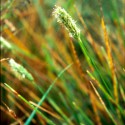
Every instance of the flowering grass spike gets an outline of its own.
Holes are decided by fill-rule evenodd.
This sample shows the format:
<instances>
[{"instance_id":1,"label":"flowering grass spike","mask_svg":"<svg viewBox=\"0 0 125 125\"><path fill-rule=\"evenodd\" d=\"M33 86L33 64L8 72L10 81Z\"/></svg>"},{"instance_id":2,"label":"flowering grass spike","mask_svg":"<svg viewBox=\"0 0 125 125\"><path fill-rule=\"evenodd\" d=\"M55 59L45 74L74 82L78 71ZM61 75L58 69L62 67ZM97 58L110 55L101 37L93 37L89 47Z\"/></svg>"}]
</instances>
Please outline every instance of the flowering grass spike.
<instances>
[{"instance_id":1,"label":"flowering grass spike","mask_svg":"<svg viewBox=\"0 0 125 125\"><path fill-rule=\"evenodd\" d=\"M10 59L9 62L10 65L15 74L15 75L20 76L23 78L25 78L25 76L28 80L33 81L34 80L32 76L24 67L17 63L12 59Z\"/></svg>"},{"instance_id":2,"label":"flowering grass spike","mask_svg":"<svg viewBox=\"0 0 125 125\"><path fill-rule=\"evenodd\" d=\"M76 25L76 23L72 18L63 8L56 6L55 7L53 13L53 14L57 20L57 22L58 22L63 25L65 26L65 27L69 32L70 36L76 39L78 39L80 35L80 30Z\"/></svg>"}]
</instances>

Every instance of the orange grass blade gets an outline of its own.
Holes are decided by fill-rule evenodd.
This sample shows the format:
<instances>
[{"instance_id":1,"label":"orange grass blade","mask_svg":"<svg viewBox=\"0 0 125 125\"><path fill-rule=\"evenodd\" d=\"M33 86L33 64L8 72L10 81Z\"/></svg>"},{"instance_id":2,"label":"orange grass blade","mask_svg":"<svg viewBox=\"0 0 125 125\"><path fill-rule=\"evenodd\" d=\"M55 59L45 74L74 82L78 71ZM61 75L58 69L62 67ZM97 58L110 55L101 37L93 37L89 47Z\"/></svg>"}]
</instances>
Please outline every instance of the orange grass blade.
<instances>
[{"instance_id":1,"label":"orange grass blade","mask_svg":"<svg viewBox=\"0 0 125 125\"><path fill-rule=\"evenodd\" d=\"M60 120L61 120L61 117L55 113L48 110L42 107L35 103L31 101L29 101L33 106L37 107L43 111L56 118Z\"/></svg>"},{"instance_id":2,"label":"orange grass blade","mask_svg":"<svg viewBox=\"0 0 125 125\"><path fill-rule=\"evenodd\" d=\"M5 29L4 32L7 34L5 35L9 35L8 36L13 42L14 43L20 48L23 50L27 53L29 53L29 51L23 43L15 36L14 35L9 29Z\"/></svg>"},{"instance_id":3,"label":"orange grass blade","mask_svg":"<svg viewBox=\"0 0 125 125\"><path fill-rule=\"evenodd\" d=\"M111 119L114 123L116 125L118 124L116 122L109 111L106 106L104 102L96 89L91 81L90 82L90 83L97 96L99 99L105 110Z\"/></svg>"},{"instance_id":4,"label":"orange grass blade","mask_svg":"<svg viewBox=\"0 0 125 125\"><path fill-rule=\"evenodd\" d=\"M106 28L105 23L103 18L102 17L101 24L103 29L105 42L107 54L108 56L108 61L112 76L113 84L114 92L114 96L116 100L117 105L118 103L118 85L116 76L115 71L115 69L112 56L111 52L110 43L109 45L109 40Z\"/></svg>"}]
</instances>

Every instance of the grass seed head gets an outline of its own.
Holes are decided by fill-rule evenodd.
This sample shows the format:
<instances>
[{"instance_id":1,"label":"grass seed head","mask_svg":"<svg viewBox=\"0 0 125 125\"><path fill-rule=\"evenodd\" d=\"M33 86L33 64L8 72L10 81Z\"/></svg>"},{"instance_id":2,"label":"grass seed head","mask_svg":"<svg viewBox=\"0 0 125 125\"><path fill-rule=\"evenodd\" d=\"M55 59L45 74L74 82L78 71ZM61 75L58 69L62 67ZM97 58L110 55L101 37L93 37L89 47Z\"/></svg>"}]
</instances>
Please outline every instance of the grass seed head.
<instances>
[{"instance_id":1,"label":"grass seed head","mask_svg":"<svg viewBox=\"0 0 125 125\"><path fill-rule=\"evenodd\" d=\"M66 9L60 8L62 7L55 6L53 13L53 17L54 15L57 20L57 22L61 23L60 24L64 25L67 30L69 31L69 35L74 38L77 39L78 39L78 38L80 35L80 30L76 25L76 23L72 18L65 10Z\"/></svg>"},{"instance_id":2,"label":"grass seed head","mask_svg":"<svg viewBox=\"0 0 125 125\"><path fill-rule=\"evenodd\" d=\"M10 65L15 74L15 75L20 76L22 77L20 78L26 78L31 81L33 81L34 80L32 76L24 67L17 63L12 59L10 59L9 62Z\"/></svg>"}]
</instances>

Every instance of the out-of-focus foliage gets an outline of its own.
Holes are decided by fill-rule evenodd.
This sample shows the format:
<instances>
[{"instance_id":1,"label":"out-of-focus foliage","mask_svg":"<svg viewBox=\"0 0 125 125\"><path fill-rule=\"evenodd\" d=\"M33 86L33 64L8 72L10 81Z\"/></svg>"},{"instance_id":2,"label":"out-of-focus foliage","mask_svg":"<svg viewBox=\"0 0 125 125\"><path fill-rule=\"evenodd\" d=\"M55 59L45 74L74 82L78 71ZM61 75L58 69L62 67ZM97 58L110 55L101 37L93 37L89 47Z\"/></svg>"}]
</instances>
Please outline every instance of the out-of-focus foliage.
<instances>
[{"instance_id":1,"label":"out-of-focus foliage","mask_svg":"<svg viewBox=\"0 0 125 125\"><path fill-rule=\"evenodd\" d=\"M125 83L125 26L124 22L125 18L124 13L124 8L125 4L124 0L67 0L60 1L58 0L1 0L1 10L0 29L1 35L0 39L1 49L1 114L2 112L1 123L7 125L12 123L15 124L24 124L28 118L31 118L31 124L38 125L54 124L59 125L61 124L66 125L109 125L114 124L123 125L125 121ZM58 24L52 15L53 10L55 5L60 6L65 9L76 22L77 25L81 32L80 36L86 51L88 58L84 55L79 45L79 41L70 37L68 32L64 26ZM31 81L23 77L17 77L13 71L9 61L12 60L23 68L21 74L28 73L33 77ZM37 105L38 109L34 118L31 117L31 113ZM45 99L39 107L37 104L43 96ZM69 64L74 64L62 74L61 73ZM46 92L55 81L53 80L57 80L50 89L48 95L44 96ZM89 65L89 61L93 65ZM90 59L87 62L86 58Z\"/></svg>"}]
</instances>

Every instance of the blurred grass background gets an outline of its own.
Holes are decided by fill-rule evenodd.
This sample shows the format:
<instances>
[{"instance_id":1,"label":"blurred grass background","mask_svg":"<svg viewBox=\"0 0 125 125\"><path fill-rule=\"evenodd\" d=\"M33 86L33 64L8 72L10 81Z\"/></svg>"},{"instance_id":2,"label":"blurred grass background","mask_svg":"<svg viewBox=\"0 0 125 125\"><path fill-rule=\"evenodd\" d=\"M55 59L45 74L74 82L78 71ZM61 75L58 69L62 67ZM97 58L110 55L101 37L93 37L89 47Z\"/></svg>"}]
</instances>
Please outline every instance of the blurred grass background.
<instances>
[{"instance_id":1,"label":"blurred grass background","mask_svg":"<svg viewBox=\"0 0 125 125\"><path fill-rule=\"evenodd\" d=\"M55 0L1 0L1 18L0 22L1 36L0 40L1 44L1 123L5 125L26 124L28 117L31 120L30 124L37 125L48 125L50 124L63 125L124 125L125 121L125 46L125 26L124 22L125 18L125 12L124 10L125 4L124 0L101 0L101 2L98 0L65 0L61 1ZM69 37L69 34L64 27L58 24L52 15L52 12L55 5L63 7L73 18L81 31L81 38L90 56L96 63L98 70L94 70L95 67L90 67L86 60L77 40ZM35 117L31 118L31 112L34 110L4 84L5 82L21 95L28 101L36 106L39 101L56 78L58 79L38 110L41 111L36 113ZM26 68L28 72L32 74L34 81L31 81L20 76L15 75L10 66L7 58L12 58L19 64ZM110 69L110 56L113 60L113 69L115 73L117 84L117 88L118 98L115 97L114 93L112 69ZM105 35L104 27L101 25L101 21L104 16L106 26L107 34ZM59 73L72 63L74 64L68 69L58 78ZM105 41L105 37L108 37L110 46L106 46ZM107 55L109 50L111 50L111 55ZM104 10L101 14L100 6Z\"/></svg>"}]
</instances>

